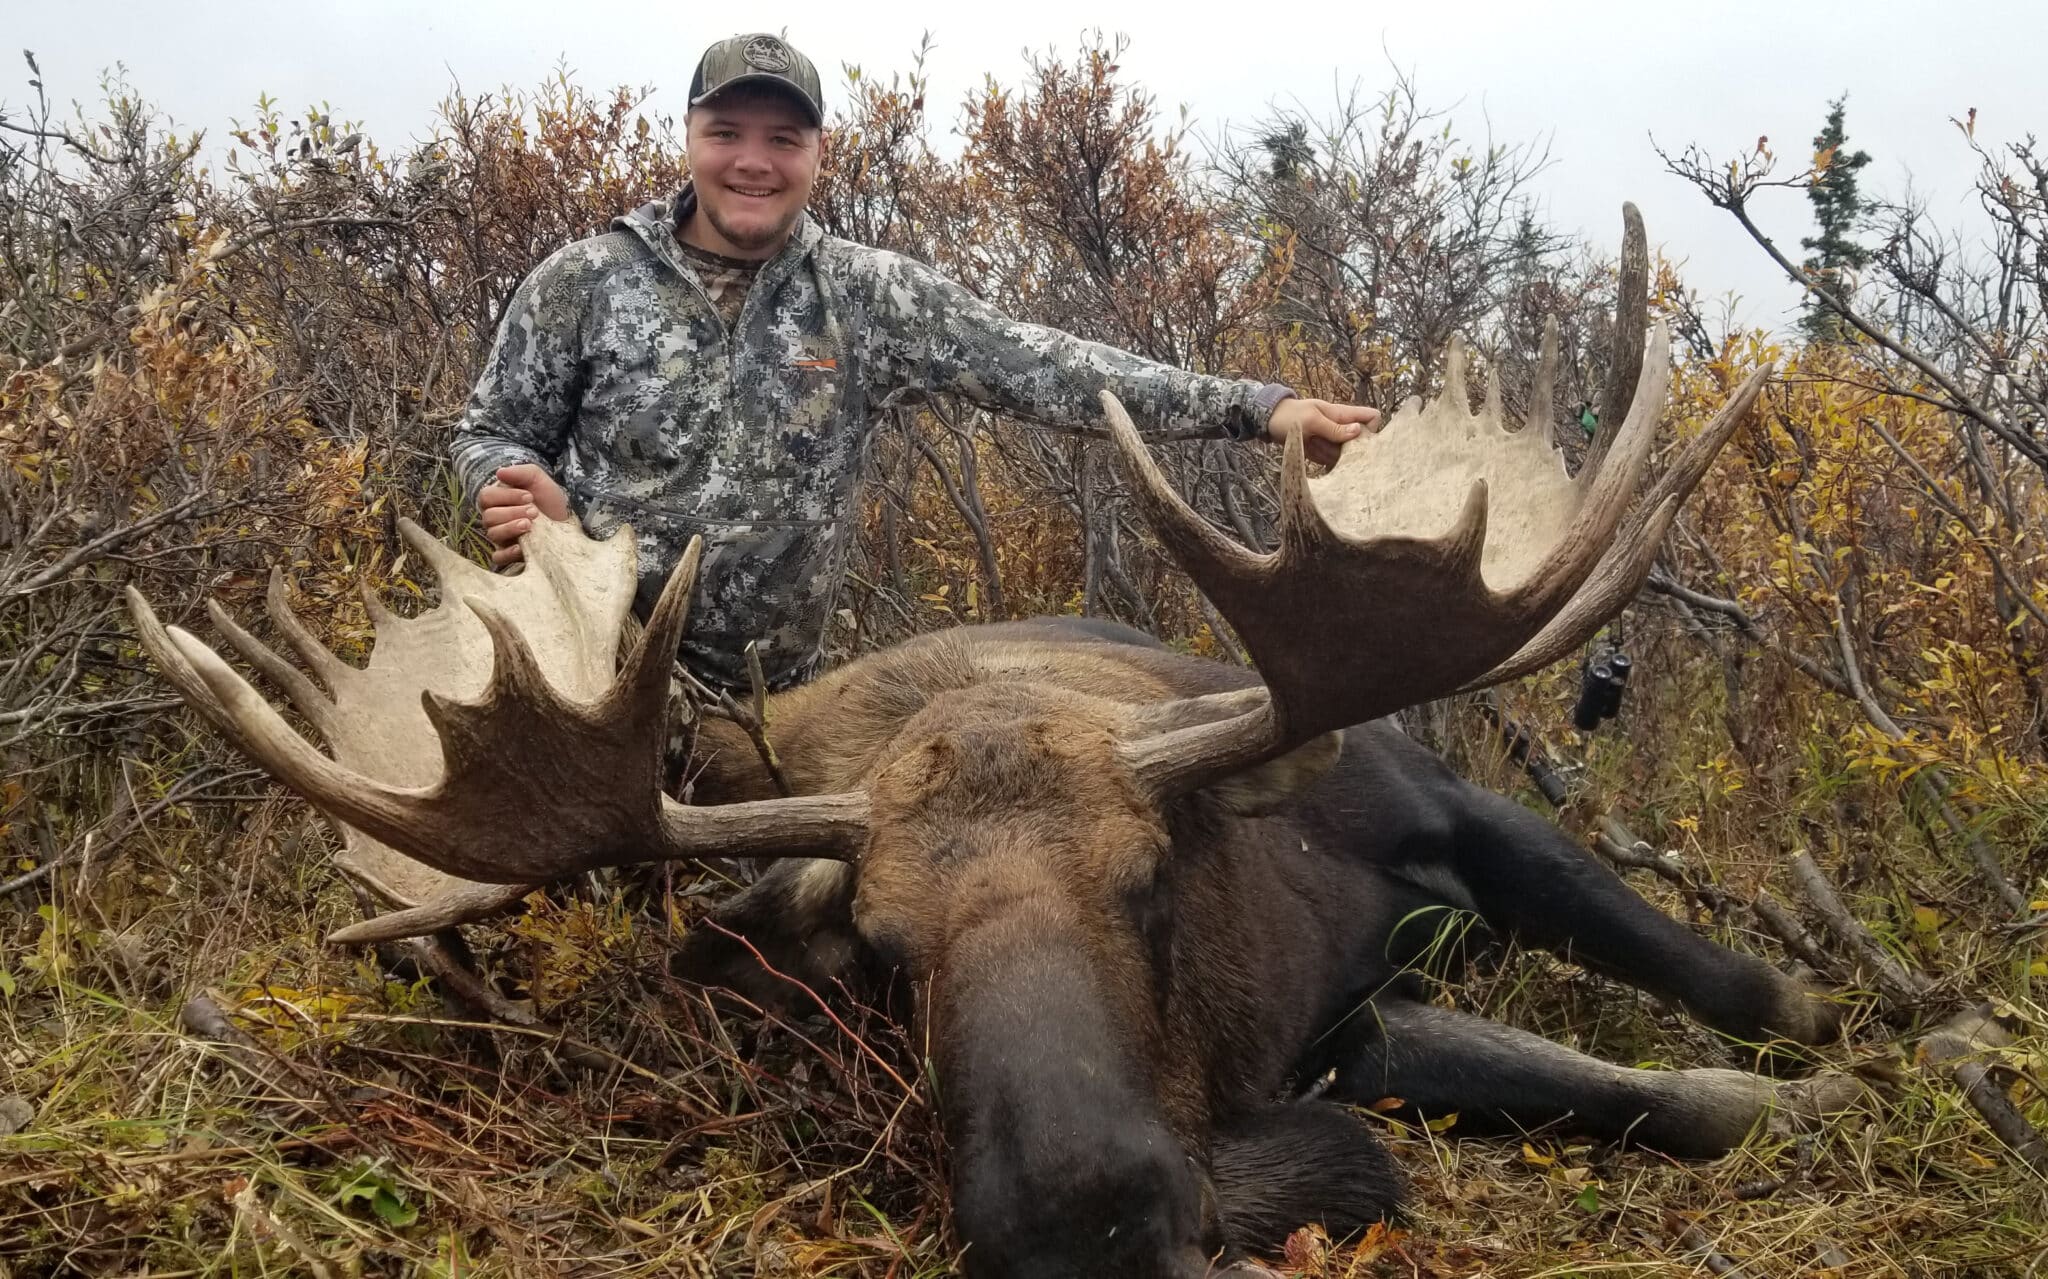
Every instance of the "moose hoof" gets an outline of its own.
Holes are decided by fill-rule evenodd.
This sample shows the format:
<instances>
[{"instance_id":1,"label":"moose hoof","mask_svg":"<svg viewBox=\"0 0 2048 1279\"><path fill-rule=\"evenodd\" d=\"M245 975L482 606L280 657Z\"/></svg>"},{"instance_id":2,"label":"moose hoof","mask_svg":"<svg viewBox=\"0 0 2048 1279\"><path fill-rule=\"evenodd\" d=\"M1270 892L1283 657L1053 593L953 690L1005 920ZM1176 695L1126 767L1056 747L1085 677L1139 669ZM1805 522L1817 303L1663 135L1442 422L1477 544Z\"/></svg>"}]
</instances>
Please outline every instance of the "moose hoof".
<instances>
[{"instance_id":1,"label":"moose hoof","mask_svg":"<svg viewBox=\"0 0 2048 1279\"><path fill-rule=\"evenodd\" d=\"M1844 1006L1823 988L1806 986L1788 978L1780 984L1775 1007L1765 1020L1763 1028L1767 1035L1803 1045L1816 1046L1830 1042L1839 1036L1846 1013Z\"/></svg>"},{"instance_id":2,"label":"moose hoof","mask_svg":"<svg viewBox=\"0 0 2048 1279\"><path fill-rule=\"evenodd\" d=\"M1853 1108L1863 1100L1872 1084L1855 1074L1828 1072L1805 1079L1776 1085L1769 1126L1773 1133L1781 1136L1814 1131L1831 1117Z\"/></svg>"},{"instance_id":3,"label":"moose hoof","mask_svg":"<svg viewBox=\"0 0 2048 1279\"><path fill-rule=\"evenodd\" d=\"M1928 1034L1921 1042L1920 1052L1926 1059L1939 1062L1969 1055L1983 1050L2005 1047L2014 1041L2013 1025L1987 1002L1963 1010Z\"/></svg>"}]
</instances>

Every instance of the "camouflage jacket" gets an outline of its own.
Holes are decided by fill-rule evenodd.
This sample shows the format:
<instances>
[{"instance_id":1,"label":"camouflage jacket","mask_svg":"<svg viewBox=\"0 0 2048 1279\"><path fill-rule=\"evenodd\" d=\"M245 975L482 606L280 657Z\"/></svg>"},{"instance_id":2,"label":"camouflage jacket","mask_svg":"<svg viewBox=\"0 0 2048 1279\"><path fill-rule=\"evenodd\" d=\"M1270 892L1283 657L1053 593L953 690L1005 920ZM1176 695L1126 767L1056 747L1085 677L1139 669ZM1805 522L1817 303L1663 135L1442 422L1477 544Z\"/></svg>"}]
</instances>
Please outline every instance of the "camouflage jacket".
<instances>
[{"instance_id":1,"label":"camouflage jacket","mask_svg":"<svg viewBox=\"0 0 2048 1279\"><path fill-rule=\"evenodd\" d=\"M1260 435L1284 387L1197 375L1005 316L914 259L829 236L806 214L789 244L761 268L729 333L673 236L695 199L687 186L673 202L654 202L614 221L612 231L565 247L541 263L517 289L454 438L453 459L470 502L499 466L537 461L562 483L587 531L597 537L630 522L640 543L638 608L644 618L691 535L703 535L704 557L681 656L699 676L732 688L745 687L744 645L758 639L764 674L773 688L799 682L816 670L858 517L858 485L871 425L893 390L909 387L959 394L980 405L1070 426L1100 421L1098 390L1112 388L1143 428L1193 422L1241 439Z\"/></svg>"}]
</instances>

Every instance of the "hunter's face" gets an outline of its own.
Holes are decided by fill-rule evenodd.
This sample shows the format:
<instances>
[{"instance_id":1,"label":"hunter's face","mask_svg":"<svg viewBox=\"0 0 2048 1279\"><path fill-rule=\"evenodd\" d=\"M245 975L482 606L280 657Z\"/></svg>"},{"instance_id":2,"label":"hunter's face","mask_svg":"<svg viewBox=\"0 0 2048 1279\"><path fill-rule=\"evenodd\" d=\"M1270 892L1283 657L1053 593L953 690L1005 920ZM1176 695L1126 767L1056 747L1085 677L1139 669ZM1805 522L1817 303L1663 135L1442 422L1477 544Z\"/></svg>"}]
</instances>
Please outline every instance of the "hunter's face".
<instances>
[{"instance_id":1,"label":"hunter's face","mask_svg":"<svg viewBox=\"0 0 2048 1279\"><path fill-rule=\"evenodd\" d=\"M820 133L795 101L777 94L732 94L694 109L688 117L687 148L701 216L709 226L699 228L698 242L715 252L738 258L765 258L773 255L788 239L811 194L820 158Z\"/></svg>"}]
</instances>

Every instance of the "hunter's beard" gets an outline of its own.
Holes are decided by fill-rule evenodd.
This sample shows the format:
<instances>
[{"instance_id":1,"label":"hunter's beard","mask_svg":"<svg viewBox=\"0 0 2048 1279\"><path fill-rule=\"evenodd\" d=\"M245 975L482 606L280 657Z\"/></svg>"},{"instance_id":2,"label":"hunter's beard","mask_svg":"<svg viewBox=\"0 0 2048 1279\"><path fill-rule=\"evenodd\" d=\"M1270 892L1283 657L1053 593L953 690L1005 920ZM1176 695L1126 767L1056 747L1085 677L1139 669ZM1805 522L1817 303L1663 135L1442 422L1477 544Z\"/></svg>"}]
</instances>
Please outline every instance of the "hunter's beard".
<instances>
[{"instance_id":1,"label":"hunter's beard","mask_svg":"<svg viewBox=\"0 0 2048 1279\"><path fill-rule=\"evenodd\" d=\"M729 244L750 252L776 247L786 239L793 229L801 212L801 205L777 224L765 230L745 230L726 221L718 211L706 205L700 205L711 227Z\"/></svg>"}]
</instances>

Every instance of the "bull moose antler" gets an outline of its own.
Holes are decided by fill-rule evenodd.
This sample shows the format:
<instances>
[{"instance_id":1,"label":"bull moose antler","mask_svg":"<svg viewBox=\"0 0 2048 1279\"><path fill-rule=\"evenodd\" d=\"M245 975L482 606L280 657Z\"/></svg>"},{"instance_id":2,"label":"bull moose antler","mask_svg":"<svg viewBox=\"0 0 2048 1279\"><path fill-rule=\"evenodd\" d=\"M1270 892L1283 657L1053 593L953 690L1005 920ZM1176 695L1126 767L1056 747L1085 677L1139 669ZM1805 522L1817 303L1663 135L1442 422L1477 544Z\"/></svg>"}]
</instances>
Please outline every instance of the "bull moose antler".
<instances>
[{"instance_id":1,"label":"bull moose antler","mask_svg":"<svg viewBox=\"0 0 2048 1279\"><path fill-rule=\"evenodd\" d=\"M502 909L541 883L578 870L715 853L730 856L848 856L865 828L865 798L854 794L691 809L665 796L660 785L669 675L700 553L693 540L621 669L617 657L634 589L636 545L629 527L604 542L588 539L574 521L541 521L522 541L528 568L517 576L493 575L401 520L405 540L432 566L442 586L439 606L414 620L395 617L371 599L377 641L365 668L352 668L322 647L290 611L275 571L268 601L273 620L328 692L210 605L212 620L246 658L274 682L328 743L332 758L307 743L226 661L186 631L162 626L139 591L127 595L142 641L176 687L240 748L341 826L346 847L339 864L399 911L336 932L330 940L352 942L416 935ZM545 822L505 822L512 810L546 814Z\"/></svg>"},{"instance_id":2,"label":"bull moose antler","mask_svg":"<svg viewBox=\"0 0 2048 1279\"><path fill-rule=\"evenodd\" d=\"M1300 436L1289 438L1282 467L1278 550L1258 555L1235 543L1190 508L1169 486L1121 405L1105 392L1103 401L1121 464L1149 526L1241 637L1266 687L1249 710L1128 744L1125 757L1153 794L1185 793L1332 731L1452 692L1489 686L1540 668L1587 640L1639 587L1677 510L1761 391L1769 366L1752 375L1639 501L1636 496L1668 387L1668 337L1659 323L1645 353L1626 339L1644 327L1647 298L1625 280L1615 330L1640 367L1619 372L1636 379L1624 419L1590 450L1575 478L1548 437L1558 348L1555 322L1548 323L1527 417L1519 430L1507 427L1497 378L1490 374L1483 411L1470 413L1462 341L1451 341L1442 395L1425 405L1411 397L1379 432L1352 440L1328 474L1310 479ZM1645 257L1640 220L1632 205L1625 209L1629 260Z\"/></svg>"}]
</instances>

